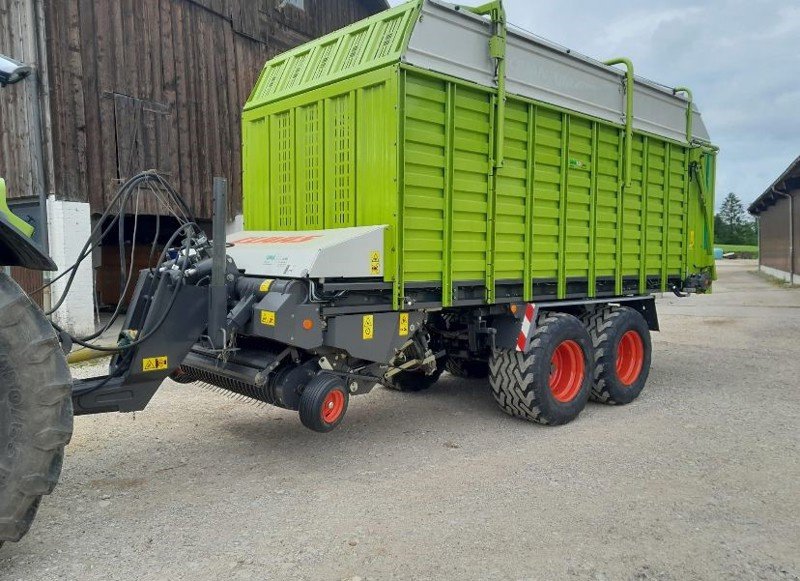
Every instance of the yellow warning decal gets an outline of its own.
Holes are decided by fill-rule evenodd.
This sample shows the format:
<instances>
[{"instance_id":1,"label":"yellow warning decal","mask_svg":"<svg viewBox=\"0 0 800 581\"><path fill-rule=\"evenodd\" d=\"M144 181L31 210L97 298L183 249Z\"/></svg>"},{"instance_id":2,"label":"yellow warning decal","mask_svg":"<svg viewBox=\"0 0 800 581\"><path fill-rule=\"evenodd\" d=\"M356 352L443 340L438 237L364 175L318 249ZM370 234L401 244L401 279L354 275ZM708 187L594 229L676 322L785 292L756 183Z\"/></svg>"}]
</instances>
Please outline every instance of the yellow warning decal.
<instances>
[{"instance_id":1,"label":"yellow warning decal","mask_svg":"<svg viewBox=\"0 0 800 581\"><path fill-rule=\"evenodd\" d=\"M265 279L261 284L259 288L260 293L261 292L268 292L270 289L274 281L274 279Z\"/></svg>"},{"instance_id":2,"label":"yellow warning decal","mask_svg":"<svg viewBox=\"0 0 800 581\"><path fill-rule=\"evenodd\" d=\"M142 366L143 372L148 372L159 371L168 369L168 356L160 356L158 357L144 358L142 361Z\"/></svg>"},{"instance_id":3,"label":"yellow warning decal","mask_svg":"<svg viewBox=\"0 0 800 581\"><path fill-rule=\"evenodd\" d=\"M275 327L276 325L276 313L272 311L261 311L261 322L263 325Z\"/></svg>"},{"instance_id":4,"label":"yellow warning decal","mask_svg":"<svg viewBox=\"0 0 800 581\"><path fill-rule=\"evenodd\" d=\"M399 336L407 336L409 333L409 313L400 313L399 318Z\"/></svg>"},{"instance_id":5,"label":"yellow warning decal","mask_svg":"<svg viewBox=\"0 0 800 581\"><path fill-rule=\"evenodd\" d=\"M372 340L374 336L374 315L364 315L362 322L362 336L363 340Z\"/></svg>"},{"instance_id":6,"label":"yellow warning decal","mask_svg":"<svg viewBox=\"0 0 800 581\"><path fill-rule=\"evenodd\" d=\"M374 275L379 275L381 267L381 256L379 251L375 250L370 253L370 273Z\"/></svg>"},{"instance_id":7,"label":"yellow warning decal","mask_svg":"<svg viewBox=\"0 0 800 581\"><path fill-rule=\"evenodd\" d=\"M695 245L695 232L694 230L690 230L689 235L689 248L693 249Z\"/></svg>"}]
</instances>

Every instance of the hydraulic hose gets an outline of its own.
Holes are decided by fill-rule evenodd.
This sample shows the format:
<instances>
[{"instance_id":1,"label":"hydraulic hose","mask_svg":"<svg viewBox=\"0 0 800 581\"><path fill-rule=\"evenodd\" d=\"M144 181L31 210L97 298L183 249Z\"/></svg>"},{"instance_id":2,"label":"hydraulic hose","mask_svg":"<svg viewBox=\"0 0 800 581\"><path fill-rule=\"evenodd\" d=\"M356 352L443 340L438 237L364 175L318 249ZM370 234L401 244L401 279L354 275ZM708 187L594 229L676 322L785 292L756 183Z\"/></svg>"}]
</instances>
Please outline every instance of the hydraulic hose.
<instances>
[{"instance_id":1,"label":"hydraulic hose","mask_svg":"<svg viewBox=\"0 0 800 581\"><path fill-rule=\"evenodd\" d=\"M109 357L119 352L119 351L115 345L101 346L105 351L99 351L92 348L85 347L72 352L67 356L67 360L70 365Z\"/></svg>"}]
</instances>

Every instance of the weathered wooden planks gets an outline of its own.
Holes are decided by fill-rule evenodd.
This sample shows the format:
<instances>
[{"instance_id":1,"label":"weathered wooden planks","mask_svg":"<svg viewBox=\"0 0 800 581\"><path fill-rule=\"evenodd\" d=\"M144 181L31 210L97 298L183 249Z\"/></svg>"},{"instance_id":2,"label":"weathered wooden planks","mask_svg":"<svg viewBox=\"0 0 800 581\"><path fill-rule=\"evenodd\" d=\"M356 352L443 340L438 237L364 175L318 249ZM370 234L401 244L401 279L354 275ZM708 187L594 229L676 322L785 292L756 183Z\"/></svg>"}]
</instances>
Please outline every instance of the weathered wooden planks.
<instances>
[{"instance_id":1,"label":"weathered wooden planks","mask_svg":"<svg viewBox=\"0 0 800 581\"><path fill-rule=\"evenodd\" d=\"M65 199L90 202L94 213L103 212L120 181L143 169L158 169L169 175L200 218L211 217L211 180L214 175L228 176L231 186L230 214L241 213L240 111L266 59L273 55L386 7L382 0L304 0L304 11L276 0L67 0L44 3L48 70L50 76L54 175L53 193ZM31 149L29 118L25 106L38 98L33 84L2 93L0 100L0 174L6 175L11 195L33 195L37 189L30 163L42 157ZM19 16L33 14L34 0L0 0L0 52L34 61L36 54L20 55L23 39L35 37L34 24ZM141 209L149 214L158 212L157 204L149 202Z\"/></svg>"}]
</instances>

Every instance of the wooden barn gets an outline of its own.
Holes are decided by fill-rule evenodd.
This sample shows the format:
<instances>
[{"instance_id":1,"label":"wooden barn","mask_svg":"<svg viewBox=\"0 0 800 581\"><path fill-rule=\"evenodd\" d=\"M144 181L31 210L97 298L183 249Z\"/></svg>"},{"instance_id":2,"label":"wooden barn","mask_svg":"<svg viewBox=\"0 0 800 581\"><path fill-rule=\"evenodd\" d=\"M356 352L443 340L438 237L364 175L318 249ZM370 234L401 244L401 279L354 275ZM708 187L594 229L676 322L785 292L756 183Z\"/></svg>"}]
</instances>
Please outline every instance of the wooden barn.
<instances>
[{"instance_id":1,"label":"wooden barn","mask_svg":"<svg viewBox=\"0 0 800 581\"><path fill-rule=\"evenodd\" d=\"M267 58L388 7L383 0L0 0L0 53L34 66L35 73L22 83L0 90L0 175L6 178L12 206L37 226L37 238L58 258L68 259L73 252L69 241L53 239L58 232L81 232L84 228L43 228L43 205L66 205L47 209L51 222L64 214L71 220L95 219L106 207L121 181L144 169L158 169L182 193L200 220L211 218L211 179L216 175L229 177L231 189L230 218L241 213L240 111ZM114 268L112 252L100 252L95 261L101 303L115 302L120 290L101 273ZM16 273L30 289L39 285L29 274ZM154 216L159 209L152 203L142 210ZM148 236L146 223L141 235Z\"/></svg>"}]
</instances>

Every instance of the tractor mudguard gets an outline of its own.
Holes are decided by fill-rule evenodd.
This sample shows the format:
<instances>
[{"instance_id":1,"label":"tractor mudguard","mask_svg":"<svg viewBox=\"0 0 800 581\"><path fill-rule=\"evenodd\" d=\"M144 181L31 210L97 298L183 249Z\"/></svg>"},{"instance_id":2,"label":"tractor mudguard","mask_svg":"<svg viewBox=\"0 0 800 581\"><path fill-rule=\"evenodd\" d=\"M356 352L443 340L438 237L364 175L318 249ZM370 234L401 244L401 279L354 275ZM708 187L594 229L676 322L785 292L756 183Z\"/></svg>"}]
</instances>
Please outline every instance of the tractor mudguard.
<instances>
[{"instance_id":1,"label":"tractor mudguard","mask_svg":"<svg viewBox=\"0 0 800 581\"><path fill-rule=\"evenodd\" d=\"M57 270L57 265L28 238L32 234L33 228L11 212L6 201L6 188L5 181L0 177L0 266L20 266L35 270L43 270L52 271Z\"/></svg>"},{"instance_id":2,"label":"tractor mudguard","mask_svg":"<svg viewBox=\"0 0 800 581\"><path fill-rule=\"evenodd\" d=\"M56 264L29 239L10 223L4 214L0 211L0 263L4 266L20 266L35 270L53 271L57 270Z\"/></svg>"}]
</instances>

